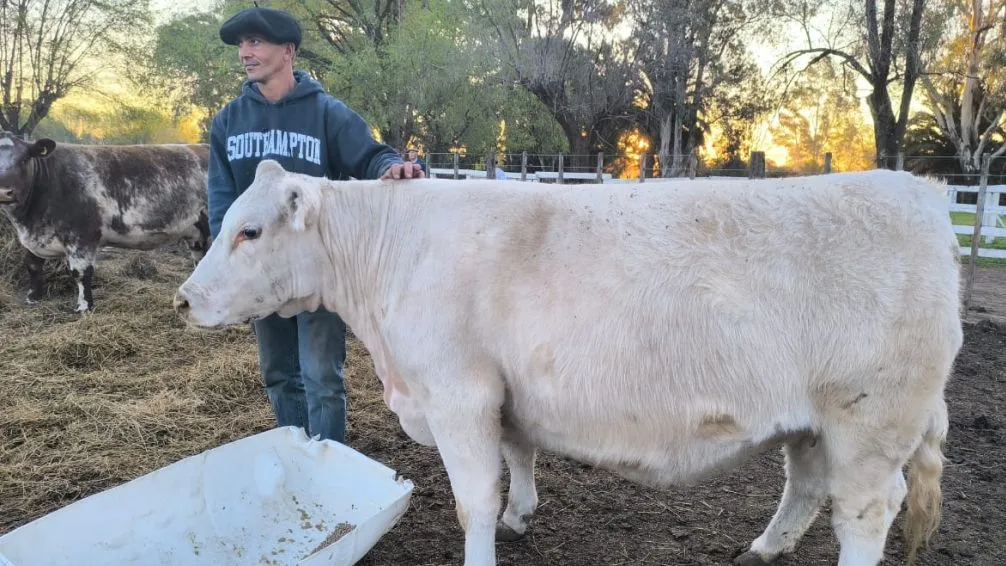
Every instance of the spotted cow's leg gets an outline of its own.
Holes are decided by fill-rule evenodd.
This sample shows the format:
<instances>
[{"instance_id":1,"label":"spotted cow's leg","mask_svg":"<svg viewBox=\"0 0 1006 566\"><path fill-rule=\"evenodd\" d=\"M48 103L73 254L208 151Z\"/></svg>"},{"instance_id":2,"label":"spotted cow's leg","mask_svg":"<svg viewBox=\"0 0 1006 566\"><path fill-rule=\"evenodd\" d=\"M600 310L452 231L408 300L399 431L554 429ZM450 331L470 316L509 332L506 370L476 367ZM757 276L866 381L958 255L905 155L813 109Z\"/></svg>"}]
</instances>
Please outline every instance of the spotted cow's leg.
<instances>
[{"instance_id":1,"label":"spotted cow's leg","mask_svg":"<svg viewBox=\"0 0 1006 566\"><path fill-rule=\"evenodd\" d=\"M512 542L518 540L524 536L538 504L538 499L534 476L536 453L535 447L522 438L512 434L506 434L501 445L504 458L510 473L510 480L507 505L497 526L496 537L498 541Z\"/></svg>"},{"instance_id":2,"label":"spotted cow's leg","mask_svg":"<svg viewBox=\"0 0 1006 566\"><path fill-rule=\"evenodd\" d=\"M35 304L40 301L44 293L44 274L43 269L45 260L26 249L25 248L23 256L23 264L29 276L29 288L26 299L27 304Z\"/></svg>"},{"instance_id":3,"label":"spotted cow's leg","mask_svg":"<svg viewBox=\"0 0 1006 566\"><path fill-rule=\"evenodd\" d=\"M200 212L199 219L193 226L189 236L186 237L186 242L189 249L191 259L194 266L198 264L208 251L210 240L210 234L208 218L205 212Z\"/></svg>"},{"instance_id":4,"label":"spotted cow's leg","mask_svg":"<svg viewBox=\"0 0 1006 566\"><path fill-rule=\"evenodd\" d=\"M94 272L94 266L96 255L96 250L72 250L68 255L68 261L71 274L77 282L78 288L78 302L76 312L85 312L93 309L93 303L92 288Z\"/></svg>"}]
</instances>

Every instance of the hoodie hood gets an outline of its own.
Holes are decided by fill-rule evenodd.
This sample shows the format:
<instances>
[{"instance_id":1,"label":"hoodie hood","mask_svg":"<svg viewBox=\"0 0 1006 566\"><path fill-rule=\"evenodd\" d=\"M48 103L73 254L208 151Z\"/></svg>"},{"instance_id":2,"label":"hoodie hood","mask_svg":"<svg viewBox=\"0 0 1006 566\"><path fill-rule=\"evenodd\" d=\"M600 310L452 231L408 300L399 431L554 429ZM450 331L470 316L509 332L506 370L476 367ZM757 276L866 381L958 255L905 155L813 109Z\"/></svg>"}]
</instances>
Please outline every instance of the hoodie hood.
<instances>
[{"instance_id":1,"label":"hoodie hood","mask_svg":"<svg viewBox=\"0 0 1006 566\"><path fill-rule=\"evenodd\" d=\"M255 101L271 105L275 104L279 105L291 102L309 96L324 92L324 89L320 82L313 79L303 70L294 70L294 76L296 83L294 89L278 101L274 103L265 98L261 92L258 83L247 79L242 85L242 94Z\"/></svg>"}]
</instances>

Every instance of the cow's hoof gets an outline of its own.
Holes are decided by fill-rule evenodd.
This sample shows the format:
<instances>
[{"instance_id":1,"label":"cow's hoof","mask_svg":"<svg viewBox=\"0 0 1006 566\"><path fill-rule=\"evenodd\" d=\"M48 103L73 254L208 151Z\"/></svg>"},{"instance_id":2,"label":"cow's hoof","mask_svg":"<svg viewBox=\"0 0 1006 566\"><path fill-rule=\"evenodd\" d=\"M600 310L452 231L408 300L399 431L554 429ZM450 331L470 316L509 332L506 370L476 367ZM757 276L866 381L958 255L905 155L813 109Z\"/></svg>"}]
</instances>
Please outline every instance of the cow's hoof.
<instances>
[{"instance_id":1,"label":"cow's hoof","mask_svg":"<svg viewBox=\"0 0 1006 566\"><path fill-rule=\"evenodd\" d=\"M501 521L497 523L495 538L499 542L516 542L524 538L525 534L519 533Z\"/></svg>"},{"instance_id":2,"label":"cow's hoof","mask_svg":"<svg viewBox=\"0 0 1006 566\"><path fill-rule=\"evenodd\" d=\"M772 562L764 560L759 554L752 551L748 551L734 558L733 563L737 566L768 566Z\"/></svg>"},{"instance_id":3,"label":"cow's hoof","mask_svg":"<svg viewBox=\"0 0 1006 566\"><path fill-rule=\"evenodd\" d=\"M25 302L26 306L27 305L33 306L39 304L40 300L34 299L30 297L26 297Z\"/></svg>"}]
</instances>

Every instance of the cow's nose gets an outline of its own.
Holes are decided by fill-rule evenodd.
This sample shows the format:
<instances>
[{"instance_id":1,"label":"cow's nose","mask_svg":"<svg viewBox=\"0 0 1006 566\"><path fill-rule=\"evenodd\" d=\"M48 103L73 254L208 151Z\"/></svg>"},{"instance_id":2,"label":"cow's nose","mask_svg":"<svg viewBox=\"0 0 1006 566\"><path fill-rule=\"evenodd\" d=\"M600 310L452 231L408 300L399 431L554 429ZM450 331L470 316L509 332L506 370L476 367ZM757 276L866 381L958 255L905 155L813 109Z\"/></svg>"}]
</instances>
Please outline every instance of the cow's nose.
<instances>
[{"instance_id":1,"label":"cow's nose","mask_svg":"<svg viewBox=\"0 0 1006 566\"><path fill-rule=\"evenodd\" d=\"M6 201L10 201L14 200L14 190L10 188L0 188L0 200Z\"/></svg>"},{"instance_id":2,"label":"cow's nose","mask_svg":"<svg viewBox=\"0 0 1006 566\"><path fill-rule=\"evenodd\" d=\"M177 291L174 297L173 303L173 307L176 313L180 315L184 315L188 312L190 308L190 304L188 300L181 291Z\"/></svg>"}]
</instances>

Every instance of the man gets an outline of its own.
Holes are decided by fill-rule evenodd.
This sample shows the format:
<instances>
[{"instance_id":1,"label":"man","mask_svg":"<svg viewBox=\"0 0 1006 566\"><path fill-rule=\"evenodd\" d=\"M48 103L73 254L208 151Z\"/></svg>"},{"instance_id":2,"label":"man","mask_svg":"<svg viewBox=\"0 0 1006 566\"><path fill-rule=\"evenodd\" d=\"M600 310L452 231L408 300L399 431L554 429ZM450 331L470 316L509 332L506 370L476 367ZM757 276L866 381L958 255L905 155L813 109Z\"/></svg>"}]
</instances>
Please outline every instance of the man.
<instances>
[{"instance_id":1,"label":"man","mask_svg":"<svg viewBox=\"0 0 1006 566\"><path fill-rule=\"evenodd\" d=\"M417 165L421 168L424 174L428 174L427 165L425 161L418 157L418 151L414 148L409 148L407 151L407 161Z\"/></svg>"},{"instance_id":2,"label":"man","mask_svg":"<svg viewBox=\"0 0 1006 566\"><path fill-rule=\"evenodd\" d=\"M267 157L279 161L286 170L336 179L403 179L424 177L422 170L402 161L393 149L374 140L361 116L324 91L322 85L292 65L303 34L297 21L286 11L257 7L242 11L223 23L219 33L223 42L238 46L238 55L248 78L240 95L222 108L212 121L208 178L209 219L211 235L215 240L228 207L252 183L258 162ZM254 323L264 384L279 426L301 426L311 435L345 443L346 397L343 381L343 368L346 355L345 324L338 315L322 309L287 319L274 315Z\"/></svg>"}]
</instances>

